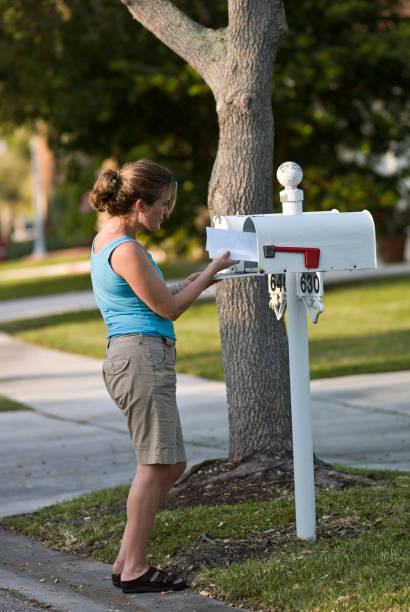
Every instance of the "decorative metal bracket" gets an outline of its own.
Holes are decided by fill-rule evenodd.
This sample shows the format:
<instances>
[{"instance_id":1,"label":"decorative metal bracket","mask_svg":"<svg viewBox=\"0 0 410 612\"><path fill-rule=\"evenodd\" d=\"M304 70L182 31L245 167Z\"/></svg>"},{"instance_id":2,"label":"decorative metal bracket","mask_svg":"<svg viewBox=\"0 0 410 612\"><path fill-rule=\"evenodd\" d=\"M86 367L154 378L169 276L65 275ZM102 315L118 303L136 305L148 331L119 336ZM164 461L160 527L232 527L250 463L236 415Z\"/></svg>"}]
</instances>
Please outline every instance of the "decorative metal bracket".
<instances>
[{"instance_id":1,"label":"decorative metal bracket","mask_svg":"<svg viewBox=\"0 0 410 612\"><path fill-rule=\"evenodd\" d=\"M308 314L313 324L317 324L320 314L324 312L324 305L321 296L314 295L316 296L304 296L301 298L303 301Z\"/></svg>"},{"instance_id":2,"label":"decorative metal bracket","mask_svg":"<svg viewBox=\"0 0 410 612\"><path fill-rule=\"evenodd\" d=\"M278 321L282 319L286 311L287 306L286 285L286 278L284 274L273 274L268 276L268 284L269 292L270 296L269 307L274 310L276 317Z\"/></svg>"}]
</instances>

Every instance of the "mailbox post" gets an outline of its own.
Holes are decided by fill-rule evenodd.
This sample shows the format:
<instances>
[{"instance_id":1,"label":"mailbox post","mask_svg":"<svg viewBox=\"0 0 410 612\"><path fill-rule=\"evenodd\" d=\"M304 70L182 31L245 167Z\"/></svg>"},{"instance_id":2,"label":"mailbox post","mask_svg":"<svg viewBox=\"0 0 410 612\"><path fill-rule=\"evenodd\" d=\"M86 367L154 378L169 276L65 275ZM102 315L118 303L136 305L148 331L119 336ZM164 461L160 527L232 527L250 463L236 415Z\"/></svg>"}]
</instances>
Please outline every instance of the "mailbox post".
<instances>
[{"instance_id":1,"label":"mailbox post","mask_svg":"<svg viewBox=\"0 0 410 612\"><path fill-rule=\"evenodd\" d=\"M280 193L283 210L282 214L214 216L214 228L207 228L207 249L212 258L229 248L233 259L238 259L239 263L218 274L215 279L236 278L247 276L268 275L270 305L274 310L278 320L282 318L287 307L294 466L295 500L297 536L304 540L316 540L316 530L312 430L308 341L306 311L315 324L323 310L323 272L333 270L371 269L376 267L375 229L372 217L368 211L340 213L336 210L303 213L303 192L298 186L303 176L301 167L293 162L286 162L278 168L277 178L285 188Z\"/></svg>"},{"instance_id":2,"label":"mailbox post","mask_svg":"<svg viewBox=\"0 0 410 612\"><path fill-rule=\"evenodd\" d=\"M305 307L303 301L297 297L297 272L286 272L286 285L288 320L288 334L292 425L294 468L294 482L297 538L312 541L316 539L316 523L313 454L309 358L307 320ZM303 211L303 191L297 188L303 176L300 166L288 162L280 166L277 172L277 179L285 188L280 194L284 215L301 215Z\"/></svg>"}]
</instances>

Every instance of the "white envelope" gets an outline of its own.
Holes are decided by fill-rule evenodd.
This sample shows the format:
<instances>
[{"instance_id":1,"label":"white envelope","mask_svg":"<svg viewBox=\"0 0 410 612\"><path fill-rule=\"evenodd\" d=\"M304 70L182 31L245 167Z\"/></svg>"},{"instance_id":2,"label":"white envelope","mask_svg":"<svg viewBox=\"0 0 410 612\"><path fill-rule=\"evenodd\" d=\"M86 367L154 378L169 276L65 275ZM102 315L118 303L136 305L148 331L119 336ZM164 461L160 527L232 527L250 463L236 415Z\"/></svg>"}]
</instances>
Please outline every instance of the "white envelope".
<instances>
[{"instance_id":1,"label":"white envelope","mask_svg":"<svg viewBox=\"0 0 410 612\"><path fill-rule=\"evenodd\" d=\"M249 261L258 262L258 256L256 232L249 232L235 231L206 227L207 240L206 249L209 253L211 259L229 249L231 259L243 261Z\"/></svg>"}]
</instances>

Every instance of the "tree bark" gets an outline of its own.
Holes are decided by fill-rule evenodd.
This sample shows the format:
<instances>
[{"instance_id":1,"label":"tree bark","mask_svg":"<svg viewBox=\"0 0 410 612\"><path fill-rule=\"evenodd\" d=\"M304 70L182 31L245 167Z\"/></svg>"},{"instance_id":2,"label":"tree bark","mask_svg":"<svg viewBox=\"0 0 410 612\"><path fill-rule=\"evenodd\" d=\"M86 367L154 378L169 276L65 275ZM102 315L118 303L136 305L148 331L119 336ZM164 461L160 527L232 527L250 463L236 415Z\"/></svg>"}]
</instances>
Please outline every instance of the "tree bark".
<instances>
[{"instance_id":1,"label":"tree bark","mask_svg":"<svg viewBox=\"0 0 410 612\"><path fill-rule=\"evenodd\" d=\"M280 2L262 1L254 2L252 11L247 2L231 0L223 90L217 98L217 110L220 130L218 151L209 187L209 207L212 214L253 214L273 212L273 122L271 96L274 59L284 28L284 18ZM268 307L269 297L266 277L224 281L217 286L217 302L227 393L230 430L230 459L235 460L257 454L287 454L291 448L291 428L288 349L284 322L278 323L274 314Z\"/></svg>"},{"instance_id":2,"label":"tree bark","mask_svg":"<svg viewBox=\"0 0 410 612\"><path fill-rule=\"evenodd\" d=\"M220 215L269 213L273 211L273 121L271 100L274 59L281 40L287 29L282 0L229 0L229 25L225 30L213 31L196 24L166 0L120 0L129 7L133 16L194 67L209 85L215 97L220 132L218 150L209 185L208 204L211 216ZM218 284L216 293L227 393L230 430L230 458L236 460L255 455L286 456L291 449L291 428L288 347L284 322L277 322L274 314L268 307L269 297L266 277L227 280Z\"/></svg>"}]
</instances>

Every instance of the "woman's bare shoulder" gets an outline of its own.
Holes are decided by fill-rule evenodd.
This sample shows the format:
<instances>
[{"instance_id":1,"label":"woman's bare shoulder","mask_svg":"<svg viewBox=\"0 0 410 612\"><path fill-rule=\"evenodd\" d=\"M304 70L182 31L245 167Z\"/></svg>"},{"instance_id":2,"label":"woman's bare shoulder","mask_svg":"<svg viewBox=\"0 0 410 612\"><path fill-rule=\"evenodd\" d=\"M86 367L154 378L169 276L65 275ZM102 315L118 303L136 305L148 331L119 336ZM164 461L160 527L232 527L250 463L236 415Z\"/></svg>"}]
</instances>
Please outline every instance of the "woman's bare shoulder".
<instances>
[{"instance_id":1,"label":"woman's bare shoulder","mask_svg":"<svg viewBox=\"0 0 410 612\"><path fill-rule=\"evenodd\" d=\"M94 236L93 245L94 254L98 254L104 247L118 238L122 236L120 235L107 234L102 231Z\"/></svg>"},{"instance_id":2,"label":"woman's bare shoulder","mask_svg":"<svg viewBox=\"0 0 410 612\"><path fill-rule=\"evenodd\" d=\"M134 266L135 264L140 265L150 265L150 261L147 252L142 245L135 240L129 240L117 246L112 253L111 258L111 262L114 267L129 268Z\"/></svg>"},{"instance_id":3,"label":"woman's bare shoulder","mask_svg":"<svg viewBox=\"0 0 410 612\"><path fill-rule=\"evenodd\" d=\"M97 254L106 246L117 239L127 237L123 234L106 234L103 232L99 232L94 238L93 245L94 253ZM130 239L119 245L115 247L115 251L120 250L128 250L132 249L133 245L138 245L137 241ZM145 250L139 245L142 251Z\"/></svg>"}]
</instances>

